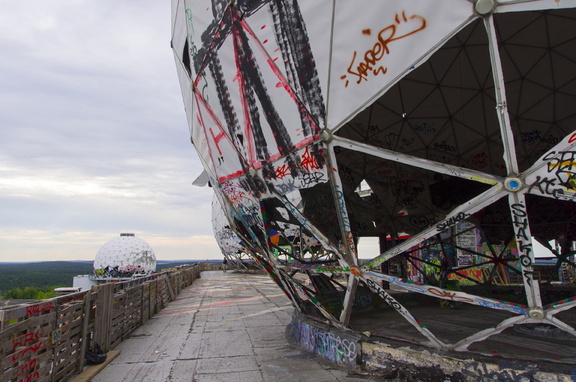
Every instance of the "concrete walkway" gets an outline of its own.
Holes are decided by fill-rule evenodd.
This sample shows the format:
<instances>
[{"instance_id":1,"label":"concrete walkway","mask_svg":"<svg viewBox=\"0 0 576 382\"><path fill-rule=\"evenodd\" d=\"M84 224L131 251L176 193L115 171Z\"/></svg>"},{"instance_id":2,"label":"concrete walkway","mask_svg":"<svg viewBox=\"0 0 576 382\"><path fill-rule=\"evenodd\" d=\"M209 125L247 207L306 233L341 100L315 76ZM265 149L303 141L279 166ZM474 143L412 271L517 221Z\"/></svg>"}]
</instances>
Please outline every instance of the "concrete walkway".
<instances>
[{"instance_id":1,"label":"concrete walkway","mask_svg":"<svg viewBox=\"0 0 576 382\"><path fill-rule=\"evenodd\" d=\"M120 344L115 350L121 350L120 356L102 370L92 381L98 382L131 381L223 381L227 382L244 381L252 382L265 381L305 381L324 382L343 381L350 382L367 380L360 377L347 376L348 372L302 349L289 344L285 336L285 330L291 319L293 308L288 299L267 275L261 275L214 272L203 272L202 277L191 286L183 290L176 300Z\"/></svg>"}]
</instances>

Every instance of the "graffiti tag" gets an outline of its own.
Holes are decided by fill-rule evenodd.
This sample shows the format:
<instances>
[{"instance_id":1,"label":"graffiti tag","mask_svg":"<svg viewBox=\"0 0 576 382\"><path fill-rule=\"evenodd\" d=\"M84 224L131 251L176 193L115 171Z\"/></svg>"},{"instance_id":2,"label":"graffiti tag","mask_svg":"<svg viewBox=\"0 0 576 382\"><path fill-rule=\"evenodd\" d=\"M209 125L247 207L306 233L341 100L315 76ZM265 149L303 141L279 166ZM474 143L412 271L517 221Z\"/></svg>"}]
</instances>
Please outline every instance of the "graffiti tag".
<instances>
[{"instance_id":1,"label":"graffiti tag","mask_svg":"<svg viewBox=\"0 0 576 382\"><path fill-rule=\"evenodd\" d=\"M437 231L441 232L445 230L451 226L458 223L463 222L466 218L470 216L469 214L463 212L459 212L457 216L451 217L444 222L438 224L436 228L437 228Z\"/></svg>"},{"instance_id":2,"label":"graffiti tag","mask_svg":"<svg viewBox=\"0 0 576 382\"><path fill-rule=\"evenodd\" d=\"M390 54L389 44L394 41L398 41L416 33L426 28L426 18L416 14L408 16L403 11L395 16L394 23L380 30L377 35L377 40L371 48L365 51L361 61L357 62L358 51L354 51L351 62L347 69L347 73L353 75L359 85L363 80L367 81L370 74L375 76L387 73L387 67L379 63L385 55ZM413 27L404 32L399 32L400 26L405 23L413 25ZM349 83L347 75L343 75L340 79L345 80L345 87L348 87ZM367 29L362 32L366 35L371 35L371 31Z\"/></svg>"}]
</instances>

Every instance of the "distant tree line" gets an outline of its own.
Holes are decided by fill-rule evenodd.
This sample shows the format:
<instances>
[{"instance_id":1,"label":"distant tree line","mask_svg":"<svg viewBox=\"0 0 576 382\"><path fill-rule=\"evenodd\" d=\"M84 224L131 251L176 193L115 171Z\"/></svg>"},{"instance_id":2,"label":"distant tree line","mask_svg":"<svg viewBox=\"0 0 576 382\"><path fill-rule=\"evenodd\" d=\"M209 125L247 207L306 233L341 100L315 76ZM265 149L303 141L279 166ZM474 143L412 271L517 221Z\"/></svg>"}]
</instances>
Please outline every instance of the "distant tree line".
<instances>
[{"instance_id":1,"label":"distant tree line","mask_svg":"<svg viewBox=\"0 0 576 382\"><path fill-rule=\"evenodd\" d=\"M69 261L54 261L50 262L26 263L0 263L0 299L41 299L54 297L52 294L55 287L69 287L73 286L73 277L80 275L89 275L93 274L93 262ZM157 271L174 267L178 265L194 263L191 261L184 261L176 263L161 263L157 264Z\"/></svg>"},{"instance_id":2,"label":"distant tree line","mask_svg":"<svg viewBox=\"0 0 576 382\"><path fill-rule=\"evenodd\" d=\"M54 289L58 287L56 286L52 287L42 288L35 287L15 288L7 291L0 297L3 299L30 299L39 300L52 298L56 296Z\"/></svg>"},{"instance_id":3,"label":"distant tree line","mask_svg":"<svg viewBox=\"0 0 576 382\"><path fill-rule=\"evenodd\" d=\"M58 261L56 262L22 263L0 263L0 295L6 296L8 292L19 289L23 291L30 287L37 288L39 291L46 292L55 286L59 286L72 287L74 276L85 274L91 274L93 270L92 262L72 262ZM12 299L17 297L8 297Z\"/></svg>"}]
</instances>

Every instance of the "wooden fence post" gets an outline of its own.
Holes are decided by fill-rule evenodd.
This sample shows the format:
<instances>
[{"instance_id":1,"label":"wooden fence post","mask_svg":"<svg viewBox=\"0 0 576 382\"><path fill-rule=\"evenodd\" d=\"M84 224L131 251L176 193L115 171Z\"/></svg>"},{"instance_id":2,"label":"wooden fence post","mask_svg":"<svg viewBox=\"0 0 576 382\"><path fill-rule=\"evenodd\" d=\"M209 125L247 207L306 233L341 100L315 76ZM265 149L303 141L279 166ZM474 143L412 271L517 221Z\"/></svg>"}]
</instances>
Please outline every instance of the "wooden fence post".
<instances>
[{"instance_id":1,"label":"wooden fence post","mask_svg":"<svg viewBox=\"0 0 576 382\"><path fill-rule=\"evenodd\" d=\"M56 345L53 341L50 341L50 347L49 351L52 352L52 359L51 361L52 365L51 369L52 371L50 377L50 381L53 382L55 381L56 373L53 371L56 367L57 358L55 357L56 353L55 349ZM58 312L61 307L61 302L58 298L54 304L54 320L51 324L52 328L51 333L58 329Z\"/></svg>"},{"instance_id":2,"label":"wooden fence post","mask_svg":"<svg viewBox=\"0 0 576 382\"><path fill-rule=\"evenodd\" d=\"M145 298L145 285L148 283L144 283L140 285L141 293L140 300L139 305L140 303L140 319L139 326L143 325L146 320L144 316L144 310L147 305L144 300Z\"/></svg>"},{"instance_id":3,"label":"wooden fence post","mask_svg":"<svg viewBox=\"0 0 576 382\"><path fill-rule=\"evenodd\" d=\"M98 344L104 352L108 352L110 347L110 335L112 316L113 294L113 290L114 284L103 284L98 286L98 293L96 301L96 310L94 330L94 342Z\"/></svg>"},{"instance_id":4,"label":"wooden fence post","mask_svg":"<svg viewBox=\"0 0 576 382\"><path fill-rule=\"evenodd\" d=\"M167 277L166 282L167 285L170 298L170 302L171 301L175 300L175 293L172 284L172 278L170 273L167 273L166 276Z\"/></svg>"},{"instance_id":5,"label":"wooden fence post","mask_svg":"<svg viewBox=\"0 0 576 382\"><path fill-rule=\"evenodd\" d=\"M81 373L83 369L84 365L84 360L87 346L88 338L88 328L90 319L91 311L91 291L88 291L84 298L84 312L82 332L81 338L82 340L77 369L77 373Z\"/></svg>"}]
</instances>

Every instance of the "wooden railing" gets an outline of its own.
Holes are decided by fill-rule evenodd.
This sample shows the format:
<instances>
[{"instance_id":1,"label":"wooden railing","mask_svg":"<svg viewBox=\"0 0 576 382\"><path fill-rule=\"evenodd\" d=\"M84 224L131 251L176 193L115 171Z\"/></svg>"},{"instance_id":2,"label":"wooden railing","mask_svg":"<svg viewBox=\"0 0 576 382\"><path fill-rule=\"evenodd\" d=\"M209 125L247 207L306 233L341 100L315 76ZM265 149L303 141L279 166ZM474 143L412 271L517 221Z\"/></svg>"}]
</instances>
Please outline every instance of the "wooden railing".
<instances>
[{"instance_id":1,"label":"wooden railing","mask_svg":"<svg viewBox=\"0 0 576 382\"><path fill-rule=\"evenodd\" d=\"M185 266L144 277L123 282L100 284L90 290L41 301L32 305L24 305L0 311L0 382L62 381L83 370L85 353L98 344L104 352L111 350L136 329L162 309L180 293L181 289L192 284L195 279L200 277L200 272L203 268L202 264Z\"/></svg>"}]
</instances>

